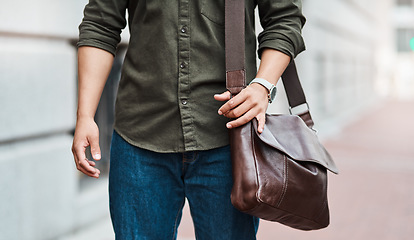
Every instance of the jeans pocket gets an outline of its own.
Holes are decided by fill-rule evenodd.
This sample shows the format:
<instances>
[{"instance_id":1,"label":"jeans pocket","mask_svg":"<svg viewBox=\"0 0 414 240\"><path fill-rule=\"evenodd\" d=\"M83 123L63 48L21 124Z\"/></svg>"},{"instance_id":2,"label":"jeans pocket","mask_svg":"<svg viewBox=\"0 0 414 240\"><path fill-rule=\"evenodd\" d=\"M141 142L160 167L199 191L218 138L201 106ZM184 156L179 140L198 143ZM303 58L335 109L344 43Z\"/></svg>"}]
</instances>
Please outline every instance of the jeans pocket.
<instances>
[{"instance_id":1,"label":"jeans pocket","mask_svg":"<svg viewBox=\"0 0 414 240\"><path fill-rule=\"evenodd\" d=\"M224 26L224 16L225 4L225 0L202 0L201 10L201 14L208 19L213 22L219 25Z\"/></svg>"}]
</instances>

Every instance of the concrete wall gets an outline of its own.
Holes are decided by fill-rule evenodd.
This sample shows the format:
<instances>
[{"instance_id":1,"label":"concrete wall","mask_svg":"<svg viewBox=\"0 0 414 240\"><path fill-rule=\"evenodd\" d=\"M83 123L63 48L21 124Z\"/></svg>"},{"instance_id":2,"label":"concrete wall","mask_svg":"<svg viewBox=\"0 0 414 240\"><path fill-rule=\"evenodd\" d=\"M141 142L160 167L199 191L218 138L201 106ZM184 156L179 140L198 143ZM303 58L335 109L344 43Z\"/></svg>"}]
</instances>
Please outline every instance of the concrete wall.
<instances>
[{"instance_id":1,"label":"concrete wall","mask_svg":"<svg viewBox=\"0 0 414 240\"><path fill-rule=\"evenodd\" d=\"M76 113L76 50L72 41L77 38L77 27L81 20L84 1L25 0L21 1L2 1L0 11L0 182L0 240L40 240L53 239L60 235L71 231L102 216L105 212L107 203L103 194L107 186L99 183L94 186L94 191L83 190L79 188L79 176L75 168L70 150L72 139L71 132L74 128Z\"/></svg>"}]
</instances>

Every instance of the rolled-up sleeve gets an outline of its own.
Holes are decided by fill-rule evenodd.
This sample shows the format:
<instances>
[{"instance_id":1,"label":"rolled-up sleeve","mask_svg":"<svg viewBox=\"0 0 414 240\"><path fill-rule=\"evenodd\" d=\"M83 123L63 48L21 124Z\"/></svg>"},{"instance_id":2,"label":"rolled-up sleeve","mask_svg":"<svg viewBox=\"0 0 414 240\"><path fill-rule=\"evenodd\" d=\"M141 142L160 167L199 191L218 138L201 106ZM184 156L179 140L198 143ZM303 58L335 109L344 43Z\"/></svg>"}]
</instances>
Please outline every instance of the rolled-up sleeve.
<instances>
[{"instance_id":1,"label":"rolled-up sleeve","mask_svg":"<svg viewBox=\"0 0 414 240\"><path fill-rule=\"evenodd\" d=\"M126 19L125 17L128 0L90 0L88 4L85 6L84 17L79 27L79 40L77 44L78 47L85 46L90 46L99 48L107 51L115 55L117 46L121 39L120 35L122 30L126 25Z\"/></svg>"},{"instance_id":2,"label":"rolled-up sleeve","mask_svg":"<svg viewBox=\"0 0 414 240\"><path fill-rule=\"evenodd\" d=\"M269 48L274 49L282 52L288 55L293 59L301 52L305 50L305 45L302 37L301 30L306 20L302 13L302 4L301 0L258 0L258 7L261 25L262 25L264 31L259 34L258 39L259 44L258 51L259 59L264 48Z\"/></svg>"}]
</instances>

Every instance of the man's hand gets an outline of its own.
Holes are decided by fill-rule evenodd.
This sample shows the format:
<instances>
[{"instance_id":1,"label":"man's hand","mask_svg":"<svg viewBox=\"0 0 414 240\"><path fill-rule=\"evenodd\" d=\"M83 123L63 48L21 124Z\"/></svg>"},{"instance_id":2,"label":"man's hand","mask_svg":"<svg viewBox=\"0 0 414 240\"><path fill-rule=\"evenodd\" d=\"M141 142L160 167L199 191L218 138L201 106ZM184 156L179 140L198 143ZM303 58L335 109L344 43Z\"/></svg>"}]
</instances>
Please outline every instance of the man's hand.
<instances>
[{"instance_id":1,"label":"man's hand","mask_svg":"<svg viewBox=\"0 0 414 240\"><path fill-rule=\"evenodd\" d=\"M262 133L265 123L265 115L268 105L268 90L264 87L257 83L253 83L244 89L237 95L230 99L230 92L227 91L221 94L217 94L213 97L219 101L228 101L223 105L222 105L218 111L218 114L230 118L236 118L236 119L227 123L226 126L228 128L234 128L243 125L248 122L254 118L258 119L258 132Z\"/></svg>"},{"instance_id":2,"label":"man's hand","mask_svg":"<svg viewBox=\"0 0 414 240\"><path fill-rule=\"evenodd\" d=\"M92 118L90 119L78 119L76 126L75 134L72 147L72 151L77 169L86 175L95 178L99 178L100 173L99 169L95 168L95 162L88 159L86 157L85 151L88 146L91 146L91 150L92 156L94 160L101 160L101 154L99 144L99 131L98 127Z\"/></svg>"},{"instance_id":3,"label":"man's hand","mask_svg":"<svg viewBox=\"0 0 414 240\"><path fill-rule=\"evenodd\" d=\"M258 121L258 132L262 133L265 123L265 115L268 105L268 89L257 83L253 83L244 89L237 95L230 99L230 94L228 91L221 94L217 94L213 97L219 101L228 101L219 109L218 113L229 118L236 118L236 119L226 124L227 128L232 128L240 126L248 122L255 117ZM284 72L290 61L290 56L277 50L266 48L262 51L261 62L256 77L265 79L275 85L282 74Z\"/></svg>"}]
</instances>

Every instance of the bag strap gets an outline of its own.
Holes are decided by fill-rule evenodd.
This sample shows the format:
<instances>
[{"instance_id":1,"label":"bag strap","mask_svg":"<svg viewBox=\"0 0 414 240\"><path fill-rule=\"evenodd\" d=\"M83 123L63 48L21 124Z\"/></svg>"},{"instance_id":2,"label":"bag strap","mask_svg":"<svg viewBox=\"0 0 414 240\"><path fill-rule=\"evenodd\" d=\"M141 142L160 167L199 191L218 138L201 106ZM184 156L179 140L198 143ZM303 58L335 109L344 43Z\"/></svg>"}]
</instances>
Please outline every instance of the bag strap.
<instances>
[{"instance_id":1,"label":"bag strap","mask_svg":"<svg viewBox=\"0 0 414 240\"><path fill-rule=\"evenodd\" d=\"M245 60L245 8L244 0L225 0L225 43L226 65L226 87L233 96L237 94L246 87ZM290 111L294 108L304 104L307 106L307 110L300 114L297 115L302 118L308 127L312 128L314 124L312 119L302 86L299 79L295 63L293 59L282 75L282 78L290 107Z\"/></svg>"},{"instance_id":2,"label":"bag strap","mask_svg":"<svg viewBox=\"0 0 414 240\"><path fill-rule=\"evenodd\" d=\"M244 17L245 5L244 1L236 0L225 0L225 42L226 64L226 87L232 95L238 94L241 90L245 88L245 21Z\"/></svg>"}]
</instances>

